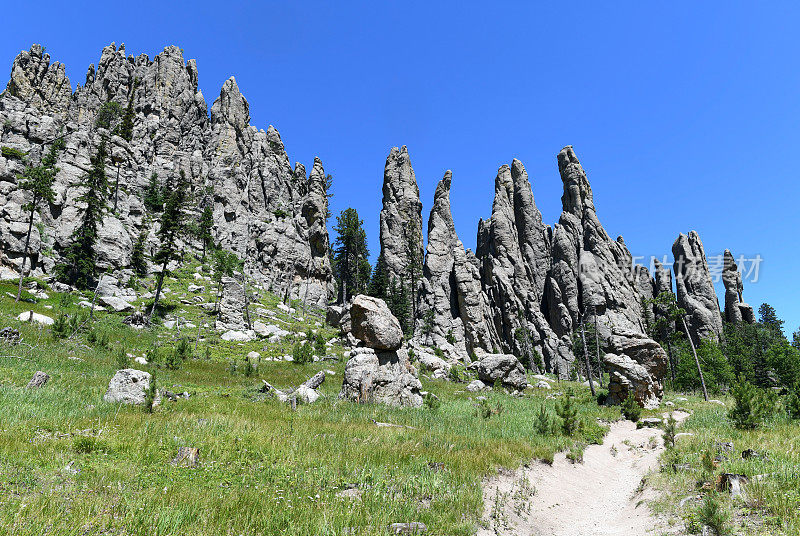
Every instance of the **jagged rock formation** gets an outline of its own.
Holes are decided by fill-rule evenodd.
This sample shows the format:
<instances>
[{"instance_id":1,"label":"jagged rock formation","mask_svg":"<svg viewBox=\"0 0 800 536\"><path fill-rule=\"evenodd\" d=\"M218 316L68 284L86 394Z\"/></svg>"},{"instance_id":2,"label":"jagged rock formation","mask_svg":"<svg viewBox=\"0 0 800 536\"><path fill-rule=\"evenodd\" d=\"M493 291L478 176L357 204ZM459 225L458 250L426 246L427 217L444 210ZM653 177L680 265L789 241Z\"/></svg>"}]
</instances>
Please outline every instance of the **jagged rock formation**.
<instances>
[{"instance_id":1,"label":"jagged rock formation","mask_svg":"<svg viewBox=\"0 0 800 536\"><path fill-rule=\"evenodd\" d=\"M550 264L551 228L542 222L541 214L536 207L527 173L521 162L515 159L510 167L504 164L499 170L495 182L495 194L491 219L479 221L476 257L480 261L482 286L487 297L490 311L485 317L491 319L499 344L485 350L491 352L497 350L527 357L530 367L541 363L546 369L566 375L573 358L568 338L560 337L550 326L540 308Z\"/></svg>"},{"instance_id":2,"label":"jagged rock formation","mask_svg":"<svg viewBox=\"0 0 800 536\"><path fill-rule=\"evenodd\" d=\"M292 168L278 132L271 126L265 131L249 125L249 107L233 78L226 81L210 112L199 89L195 60L184 61L180 48L170 46L151 60L146 55L126 56L124 44L118 48L111 44L103 49L97 68L89 66L84 85L72 92L62 64L53 63L37 44L18 55L13 64L10 83L0 97L0 145L25 151L33 162L39 160L48 143L63 134L67 146L57 162L60 169L55 184L56 198L40 219L48 233L41 237L36 229L32 241L32 274L50 274L80 218L80 178L89 168L89 160L103 135L108 138L110 158L105 169L111 183L120 185L115 211L107 213L99 233L100 268L125 268L130 262L133 242L142 229L150 233L149 249L154 249L154 216L144 206L141 199L153 172L168 185L183 171L190 182L197 209L206 202L213 207L215 240L244 259L246 272L275 292L323 306L333 292L332 274L327 255L325 173L318 158L308 179L301 164ZM26 196L16 188L17 174L23 170L22 161L0 157L0 264L18 269L21 263L22 207ZM95 126L96 113L105 102L115 101L124 109L131 96L135 113L131 142Z\"/></svg>"},{"instance_id":3,"label":"jagged rock formation","mask_svg":"<svg viewBox=\"0 0 800 536\"><path fill-rule=\"evenodd\" d=\"M751 324L755 322L755 317L753 308L742 301L743 284L741 274L730 250L724 250L722 279L725 290L725 318L727 322L739 324L743 322Z\"/></svg>"},{"instance_id":4,"label":"jagged rock formation","mask_svg":"<svg viewBox=\"0 0 800 536\"><path fill-rule=\"evenodd\" d=\"M418 344L443 348L453 347L462 360L469 360L468 354L498 346L499 340L488 317L489 312L487 299L481 288L479 269L471 252L467 252L457 236L452 216L449 197L453 173L448 170L437 186L428 223L428 237L422 283L419 292L415 334Z\"/></svg>"},{"instance_id":5,"label":"jagged rock formation","mask_svg":"<svg viewBox=\"0 0 800 536\"><path fill-rule=\"evenodd\" d=\"M644 335L637 333L623 333L613 335L609 341L611 352L605 354L604 360L609 372L609 404L621 404L631 392L639 404L646 408L654 408L659 406L663 391L662 379L666 376L668 360L666 354L659 344Z\"/></svg>"},{"instance_id":6,"label":"jagged rock formation","mask_svg":"<svg viewBox=\"0 0 800 536\"><path fill-rule=\"evenodd\" d=\"M386 160L383 187L383 207L380 213L380 236L381 254L385 262L387 278L390 285L394 282L401 283L416 296L416 289L411 287L414 282L410 280L409 266L415 263L421 266L424 255L422 231L422 207L415 175L406 146L399 148L393 147Z\"/></svg>"},{"instance_id":7,"label":"jagged rock formation","mask_svg":"<svg viewBox=\"0 0 800 536\"><path fill-rule=\"evenodd\" d=\"M690 231L688 235L680 234L673 245L674 269L678 305L686 311L686 320L690 333L696 344L703 340L710 340L714 342L719 342L723 332L722 320L718 300L714 288L702 242L695 231Z\"/></svg>"},{"instance_id":8,"label":"jagged rock formation","mask_svg":"<svg viewBox=\"0 0 800 536\"><path fill-rule=\"evenodd\" d=\"M615 241L610 238L598 220L593 201L592 191L584 171L571 146L566 146L558 155L558 165L564 187L562 199L563 212L554 232L552 251L553 265L548 281L546 299L550 321L558 335L568 334L584 318L589 319L597 316L598 329L603 339L607 340L613 333L630 332L644 333L645 325L643 320L642 297L635 282L632 256L621 237Z\"/></svg>"}]
</instances>

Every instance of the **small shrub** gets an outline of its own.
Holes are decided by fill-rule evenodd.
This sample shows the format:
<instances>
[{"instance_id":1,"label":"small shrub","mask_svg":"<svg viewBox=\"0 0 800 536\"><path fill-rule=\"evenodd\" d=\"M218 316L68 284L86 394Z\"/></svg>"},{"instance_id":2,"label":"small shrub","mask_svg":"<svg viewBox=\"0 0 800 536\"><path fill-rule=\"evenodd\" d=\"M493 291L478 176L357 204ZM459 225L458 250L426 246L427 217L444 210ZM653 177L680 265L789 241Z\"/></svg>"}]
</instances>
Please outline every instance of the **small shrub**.
<instances>
[{"instance_id":1,"label":"small shrub","mask_svg":"<svg viewBox=\"0 0 800 536\"><path fill-rule=\"evenodd\" d=\"M629 392L628 396L621 405L621 412L625 418L634 422L638 422L641 416L642 408L639 404L635 399L632 393Z\"/></svg>"},{"instance_id":2,"label":"small shrub","mask_svg":"<svg viewBox=\"0 0 800 536\"><path fill-rule=\"evenodd\" d=\"M566 458L573 464L579 463L583 463L584 459L583 458L586 445L581 442L575 442L570 448L567 454L566 453Z\"/></svg>"},{"instance_id":3,"label":"small shrub","mask_svg":"<svg viewBox=\"0 0 800 536\"><path fill-rule=\"evenodd\" d=\"M156 399L157 391L157 384L155 372L153 371L151 375L150 381L147 389L145 389L145 399L143 407L143 411L147 413L153 413L154 409L154 404Z\"/></svg>"},{"instance_id":4,"label":"small shrub","mask_svg":"<svg viewBox=\"0 0 800 536\"><path fill-rule=\"evenodd\" d=\"M435 347L433 350L435 356L441 358L439 359L444 359L444 354L441 348Z\"/></svg>"},{"instance_id":5,"label":"small shrub","mask_svg":"<svg viewBox=\"0 0 800 536\"><path fill-rule=\"evenodd\" d=\"M538 434L544 436L552 434L554 426L553 419L550 413L547 409L546 404L542 403L534 419L534 431Z\"/></svg>"},{"instance_id":6,"label":"small shrub","mask_svg":"<svg viewBox=\"0 0 800 536\"><path fill-rule=\"evenodd\" d=\"M798 386L796 386L793 392L788 395L785 402L786 411L790 418L795 419L795 420L800 419L800 396L798 396Z\"/></svg>"},{"instance_id":7,"label":"small shrub","mask_svg":"<svg viewBox=\"0 0 800 536\"><path fill-rule=\"evenodd\" d=\"M326 356L327 349L326 342L322 334L318 332L314 339L314 349L317 356L322 357Z\"/></svg>"},{"instance_id":8,"label":"small shrub","mask_svg":"<svg viewBox=\"0 0 800 536\"><path fill-rule=\"evenodd\" d=\"M754 429L763 423L766 419L775 409L776 395L771 391L762 390L747 382L741 375L737 383L730 392L735 402L734 407L728 412L728 417L738 429Z\"/></svg>"},{"instance_id":9,"label":"small shrub","mask_svg":"<svg viewBox=\"0 0 800 536\"><path fill-rule=\"evenodd\" d=\"M18 149L5 146L1 146L0 150L4 158L22 160L25 158L26 154L25 152Z\"/></svg>"},{"instance_id":10,"label":"small shrub","mask_svg":"<svg viewBox=\"0 0 800 536\"><path fill-rule=\"evenodd\" d=\"M564 396L556 402L556 413L561 420L561 427L563 434L570 437L580 430L581 424L577 414L577 408L574 403L572 389L568 389Z\"/></svg>"},{"instance_id":11,"label":"small shrub","mask_svg":"<svg viewBox=\"0 0 800 536\"><path fill-rule=\"evenodd\" d=\"M731 514L722 506L719 499L714 494L708 494L698 511L698 516L701 523L711 528L717 536L722 536L729 533L727 525Z\"/></svg>"},{"instance_id":12,"label":"small shrub","mask_svg":"<svg viewBox=\"0 0 800 536\"><path fill-rule=\"evenodd\" d=\"M607 389L599 389L597 392L596 396L597 404L600 405L605 405L608 397L609 393Z\"/></svg>"},{"instance_id":13,"label":"small shrub","mask_svg":"<svg viewBox=\"0 0 800 536\"><path fill-rule=\"evenodd\" d=\"M452 365L448 372L448 376L449 380L455 383L462 383L466 382L466 373L460 365Z\"/></svg>"},{"instance_id":14,"label":"small shrub","mask_svg":"<svg viewBox=\"0 0 800 536\"><path fill-rule=\"evenodd\" d=\"M313 361L313 351L311 345L307 340L305 343L297 342L294 344L292 352L293 360L295 364L303 365Z\"/></svg>"},{"instance_id":15,"label":"small shrub","mask_svg":"<svg viewBox=\"0 0 800 536\"><path fill-rule=\"evenodd\" d=\"M274 216L278 219L282 219L286 217L288 215L287 212L281 209L277 209L273 211Z\"/></svg>"},{"instance_id":16,"label":"small shrub","mask_svg":"<svg viewBox=\"0 0 800 536\"><path fill-rule=\"evenodd\" d=\"M454 345L456 341L455 336L452 329L449 329L446 334L446 340L449 344Z\"/></svg>"},{"instance_id":17,"label":"small shrub","mask_svg":"<svg viewBox=\"0 0 800 536\"><path fill-rule=\"evenodd\" d=\"M103 446L102 443L93 437L87 436L75 436L73 439L73 450L79 454L89 454L97 450L101 450Z\"/></svg>"},{"instance_id":18,"label":"small shrub","mask_svg":"<svg viewBox=\"0 0 800 536\"><path fill-rule=\"evenodd\" d=\"M439 409L441 405L440 399L431 393L426 393L424 397L424 403L425 407L433 411L435 411Z\"/></svg>"},{"instance_id":19,"label":"small shrub","mask_svg":"<svg viewBox=\"0 0 800 536\"><path fill-rule=\"evenodd\" d=\"M212 360L211 359L211 352L209 347L206 347L205 350L204 357L206 361Z\"/></svg>"},{"instance_id":20,"label":"small shrub","mask_svg":"<svg viewBox=\"0 0 800 536\"><path fill-rule=\"evenodd\" d=\"M716 468L716 465L713 452L709 449L705 449L701 455L701 466L703 471L703 475L706 476L713 474Z\"/></svg>"},{"instance_id":21,"label":"small shrub","mask_svg":"<svg viewBox=\"0 0 800 536\"><path fill-rule=\"evenodd\" d=\"M492 415L501 414L505 408L499 403L493 408L487 398L481 398L478 402L477 410L477 414L484 419L489 419Z\"/></svg>"},{"instance_id":22,"label":"small shrub","mask_svg":"<svg viewBox=\"0 0 800 536\"><path fill-rule=\"evenodd\" d=\"M664 423L664 430L662 435L665 447L669 448L673 448L675 445L675 439L677 427L677 422L674 418L673 414L670 413Z\"/></svg>"},{"instance_id":23,"label":"small shrub","mask_svg":"<svg viewBox=\"0 0 800 536\"><path fill-rule=\"evenodd\" d=\"M72 304L72 297L70 293L63 293L59 295L58 303L59 309L65 309L69 308Z\"/></svg>"},{"instance_id":24,"label":"small shrub","mask_svg":"<svg viewBox=\"0 0 800 536\"><path fill-rule=\"evenodd\" d=\"M245 356L244 362L243 371L244 376L249 378L250 377L254 374L255 370L255 369L249 358L250 357Z\"/></svg>"},{"instance_id":25,"label":"small shrub","mask_svg":"<svg viewBox=\"0 0 800 536\"><path fill-rule=\"evenodd\" d=\"M51 333L54 339L62 339L68 337L71 333L70 329L69 316L63 312L59 313L51 327Z\"/></svg>"}]
</instances>

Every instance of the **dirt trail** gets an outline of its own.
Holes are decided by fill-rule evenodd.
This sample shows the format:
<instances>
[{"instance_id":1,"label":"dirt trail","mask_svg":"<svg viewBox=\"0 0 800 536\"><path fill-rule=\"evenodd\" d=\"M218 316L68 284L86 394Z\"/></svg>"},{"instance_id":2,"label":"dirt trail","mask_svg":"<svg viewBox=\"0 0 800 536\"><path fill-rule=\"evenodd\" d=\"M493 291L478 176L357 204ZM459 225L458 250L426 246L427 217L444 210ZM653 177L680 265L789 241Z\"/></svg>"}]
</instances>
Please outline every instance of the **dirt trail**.
<instances>
[{"instance_id":1,"label":"dirt trail","mask_svg":"<svg viewBox=\"0 0 800 536\"><path fill-rule=\"evenodd\" d=\"M645 428L637 430L635 424L629 421L621 421L611 425L602 445L591 445L585 449L583 464L571 464L563 452L556 455L552 466L540 463L502 474L485 483L483 493L486 520L490 527L478 531L478 536L500 535L529 536L636 536L668 534L674 532L662 520L652 515L644 501L653 497L651 490L643 489L642 479L650 471L657 468L659 455L663 450L662 433L661 429ZM683 420L689 415L675 411L675 420Z\"/></svg>"}]
</instances>

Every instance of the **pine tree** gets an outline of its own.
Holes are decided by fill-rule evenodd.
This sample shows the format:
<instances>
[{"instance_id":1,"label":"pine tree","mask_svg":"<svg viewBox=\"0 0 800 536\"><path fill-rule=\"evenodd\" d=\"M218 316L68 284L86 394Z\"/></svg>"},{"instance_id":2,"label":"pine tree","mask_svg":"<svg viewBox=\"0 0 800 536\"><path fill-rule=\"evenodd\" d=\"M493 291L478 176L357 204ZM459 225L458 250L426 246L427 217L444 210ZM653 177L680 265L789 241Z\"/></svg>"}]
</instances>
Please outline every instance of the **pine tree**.
<instances>
[{"instance_id":1,"label":"pine tree","mask_svg":"<svg viewBox=\"0 0 800 536\"><path fill-rule=\"evenodd\" d=\"M385 300L387 299L389 288L388 274L385 259L382 252L379 255L373 270L367 294L371 296Z\"/></svg>"},{"instance_id":2,"label":"pine tree","mask_svg":"<svg viewBox=\"0 0 800 536\"><path fill-rule=\"evenodd\" d=\"M22 174L18 176L20 190L31 193L31 201L23 205L22 209L29 212L28 225L24 247L16 302L20 300L34 218L40 204L45 201L52 202L54 198L53 184L59 169L56 165L59 152L64 148L64 138L57 138L52 144L39 165L35 166L31 164L27 164Z\"/></svg>"},{"instance_id":3,"label":"pine tree","mask_svg":"<svg viewBox=\"0 0 800 536\"><path fill-rule=\"evenodd\" d=\"M198 237L202 243L202 258L201 262L205 263L207 249L212 244L213 238L212 231L214 222L213 221L213 210L209 204L206 204L203 210L198 227Z\"/></svg>"},{"instance_id":4,"label":"pine tree","mask_svg":"<svg viewBox=\"0 0 800 536\"><path fill-rule=\"evenodd\" d=\"M135 92L140 82L138 78L136 78L129 93L127 106L121 123L118 129L119 136L129 142L132 140L135 115L134 106L133 104Z\"/></svg>"},{"instance_id":5,"label":"pine tree","mask_svg":"<svg viewBox=\"0 0 800 536\"><path fill-rule=\"evenodd\" d=\"M341 301L346 302L353 296L365 291L369 282L370 272L366 234L363 228L363 222L359 217L357 211L350 207L339 214L334 230L337 234L334 251L334 259L335 275L339 284Z\"/></svg>"},{"instance_id":6,"label":"pine tree","mask_svg":"<svg viewBox=\"0 0 800 536\"><path fill-rule=\"evenodd\" d=\"M400 323L402 331L407 335L413 330L413 318L411 315L411 307L409 294L405 284L401 281L394 280L389 290L387 300L387 304L393 315L397 318Z\"/></svg>"},{"instance_id":7,"label":"pine tree","mask_svg":"<svg viewBox=\"0 0 800 536\"><path fill-rule=\"evenodd\" d=\"M155 311L160 297L164 278L167 272L168 263L172 260L179 260L182 256L177 242L185 232L185 216L183 209L187 195L187 182L182 169L178 181L167 199L160 223L160 228L156 234L160 241L159 249L154 257L154 261L161 264L161 269L158 276L155 298L150 312L148 316L148 322Z\"/></svg>"},{"instance_id":8,"label":"pine tree","mask_svg":"<svg viewBox=\"0 0 800 536\"><path fill-rule=\"evenodd\" d=\"M163 203L162 188L158 180L158 174L154 171L151 175L148 185L143 196L143 202L146 209L152 212L160 212L163 208Z\"/></svg>"},{"instance_id":9,"label":"pine tree","mask_svg":"<svg viewBox=\"0 0 800 536\"><path fill-rule=\"evenodd\" d=\"M420 279L422 274L423 262L422 252L418 246L422 239L416 229L409 227L405 231L407 264L405 268L405 276L408 281L410 309L410 315L416 318L416 312L417 292Z\"/></svg>"},{"instance_id":10,"label":"pine tree","mask_svg":"<svg viewBox=\"0 0 800 536\"><path fill-rule=\"evenodd\" d=\"M137 275L143 277L147 275L147 262L145 253L145 249L147 234L146 230L142 229L133 248L131 260L131 267Z\"/></svg>"},{"instance_id":11,"label":"pine tree","mask_svg":"<svg viewBox=\"0 0 800 536\"><path fill-rule=\"evenodd\" d=\"M758 310L759 316L759 321L761 324L774 332L782 336L782 332L784 321L778 318L776 310L768 303L762 303Z\"/></svg>"},{"instance_id":12,"label":"pine tree","mask_svg":"<svg viewBox=\"0 0 800 536\"><path fill-rule=\"evenodd\" d=\"M107 208L108 182L105 171L105 164L107 153L105 136L103 137L95 154L91 159L92 169L85 175L83 186L87 189L77 200L86 204L81 222L76 228L72 235L70 244L63 255L64 261L56 268L57 278L63 282L71 284L83 289L89 288L97 274L95 245L96 245L98 229L102 223L103 215Z\"/></svg>"}]
</instances>

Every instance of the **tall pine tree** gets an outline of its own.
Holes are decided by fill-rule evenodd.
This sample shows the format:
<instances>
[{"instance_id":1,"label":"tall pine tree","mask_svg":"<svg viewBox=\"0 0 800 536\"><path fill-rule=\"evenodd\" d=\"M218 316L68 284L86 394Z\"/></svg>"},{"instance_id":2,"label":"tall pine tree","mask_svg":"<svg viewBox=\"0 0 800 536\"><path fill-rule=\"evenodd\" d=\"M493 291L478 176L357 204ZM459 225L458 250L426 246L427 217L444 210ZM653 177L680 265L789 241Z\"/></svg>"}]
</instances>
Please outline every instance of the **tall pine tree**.
<instances>
[{"instance_id":1,"label":"tall pine tree","mask_svg":"<svg viewBox=\"0 0 800 536\"><path fill-rule=\"evenodd\" d=\"M95 249L97 238L98 229L102 222L104 213L107 208L108 182L105 170L105 162L107 157L106 140L103 136L95 154L91 159L92 168L84 177L83 185L85 192L78 198L79 202L85 203L85 207L82 220L73 233L70 242L63 255L63 262L56 269L57 278L63 282L74 285L79 288L86 289L90 287L97 274L96 260L97 254Z\"/></svg>"},{"instance_id":2,"label":"tall pine tree","mask_svg":"<svg viewBox=\"0 0 800 536\"><path fill-rule=\"evenodd\" d=\"M340 300L346 302L353 296L365 291L369 282L371 268L368 261L368 252L366 234L363 228L363 222L354 208L348 208L339 214L334 230L337 234L334 251L334 272L339 284Z\"/></svg>"},{"instance_id":3,"label":"tall pine tree","mask_svg":"<svg viewBox=\"0 0 800 536\"><path fill-rule=\"evenodd\" d=\"M48 151L42 159L39 165L27 164L22 174L18 176L20 190L27 192L31 195L31 200L21 208L29 213L28 224L24 246L16 301L20 300L34 218L41 202L52 202L54 198L53 183L59 170L56 166L58 154L64 148L64 139L60 137L53 141Z\"/></svg>"},{"instance_id":4,"label":"tall pine tree","mask_svg":"<svg viewBox=\"0 0 800 536\"><path fill-rule=\"evenodd\" d=\"M202 258L201 262L205 263L207 250L213 242L213 236L212 231L214 222L213 221L213 209L207 202L203 209L201 217L198 226L198 237L202 243Z\"/></svg>"},{"instance_id":5,"label":"tall pine tree","mask_svg":"<svg viewBox=\"0 0 800 536\"><path fill-rule=\"evenodd\" d=\"M172 260L179 260L183 257L178 243L185 230L185 222L184 205L186 201L188 185L183 171L181 169L178 182L168 196L160 222L160 227L156 234L160 242L160 246L154 258L155 263L161 263L161 269L158 275L155 298L150 312L148 316L148 322L156 310L161 293L164 279L167 273L168 263Z\"/></svg>"},{"instance_id":6,"label":"tall pine tree","mask_svg":"<svg viewBox=\"0 0 800 536\"><path fill-rule=\"evenodd\" d=\"M373 270L367 293L371 296L386 300L388 296L389 288L388 274L385 259L382 252L379 255Z\"/></svg>"}]
</instances>

